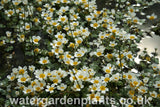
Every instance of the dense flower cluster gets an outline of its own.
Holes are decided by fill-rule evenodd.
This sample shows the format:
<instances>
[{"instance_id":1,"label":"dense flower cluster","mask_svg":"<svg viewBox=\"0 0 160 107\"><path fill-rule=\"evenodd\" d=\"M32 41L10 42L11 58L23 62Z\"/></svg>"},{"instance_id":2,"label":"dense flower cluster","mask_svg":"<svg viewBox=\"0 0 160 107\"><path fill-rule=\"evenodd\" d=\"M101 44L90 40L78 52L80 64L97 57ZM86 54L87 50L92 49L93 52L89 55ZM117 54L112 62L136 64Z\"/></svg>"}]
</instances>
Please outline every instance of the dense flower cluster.
<instances>
[{"instance_id":1,"label":"dense flower cluster","mask_svg":"<svg viewBox=\"0 0 160 107\"><path fill-rule=\"evenodd\" d=\"M114 97L118 99L122 97L132 98L135 102L139 101L137 99L146 96L150 97L151 104L155 105L160 98L160 79L159 81L160 73L160 69L158 66L159 63L156 51L150 56L145 49L139 57L141 60L139 64L135 62L135 59L139 50L136 43L140 42L145 33L144 31L139 29L138 26L147 22L147 20L152 20L156 19L157 17L154 13L145 17L149 19L143 19L138 18L136 14L139 12L143 15L142 10L146 4L140 0L135 0L135 4L131 4L128 0L117 0L117 4L115 9L103 9L98 11L95 0L19 0L2 0L1 3L0 10L3 11L5 18L13 22L12 26L14 30L10 31L5 31L6 35L0 38L0 45L1 47L5 46L14 48L14 44L19 44L23 46L25 59L24 64L17 66L12 65L12 72L7 77L8 84L7 91L10 92L7 97L16 96L16 97L21 96L48 97L52 97L60 95L70 95L74 97L78 95L78 97L88 97L90 100L99 101L101 97L105 96ZM147 7L158 1L154 0L148 3ZM137 102L131 105L125 105L128 107L136 106ZM13 58L15 54L10 54L9 58ZM41 101L38 106L45 106ZM116 103L115 106L120 106L120 103ZM13 95L9 94L13 91Z\"/></svg>"}]
</instances>

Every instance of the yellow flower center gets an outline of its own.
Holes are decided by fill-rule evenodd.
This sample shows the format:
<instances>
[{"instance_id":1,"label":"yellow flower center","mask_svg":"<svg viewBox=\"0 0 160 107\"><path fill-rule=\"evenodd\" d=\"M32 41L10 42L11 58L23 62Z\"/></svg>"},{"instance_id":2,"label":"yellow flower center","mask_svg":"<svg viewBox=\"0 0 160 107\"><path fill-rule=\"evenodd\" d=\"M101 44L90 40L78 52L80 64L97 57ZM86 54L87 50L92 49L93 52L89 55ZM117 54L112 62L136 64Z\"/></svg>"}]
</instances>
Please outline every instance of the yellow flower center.
<instances>
[{"instance_id":1,"label":"yellow flower center","mask_svg":"<svg viewBox=\"0 0 160 107\"><path fill-rule=\"evenodd\" d=\"M103 54L101 52L97 52L97 56L101 56Z\"/></svg>"},{"instance_id":2,"label":"yellow flower center","mask_svg":"<svg viewBox=\"0 0 160 107\"><path fill-rule=\"evenodd\" d=\"M90 94L90 99L91 99L95 98L95 94Z\"/></svg>"},{"instance_id":3,"label":"yellow flower center","mask_svg":"<svg viewBox=\"0 0 160 107\"><path fill-rule=\"evenodd\" d=\"M58 38L63 39L63 36L62 35L58 35Z\"/></svg>"},{"instance_id":4,"label":"yellow flower center","mask_svg":"<svg viewBox=\"0 0 160 107\"><path fill-rule=\"evenodd\" d=\"M132 75L128 75L128 79L132 79Z\"/></svg>"},{"instance_id":5,"label":"yellow flower center","mask_svg":"<svg viewBox=\"0 0 160 107\"><path fill-rule=\"evenodd\" d=\"M135 10L131 9L130 8L130 12L133 12Z\"/></svg>"},{"instance_id":6,"label":"yellow flower center","mask_svg":"<svg viewBox=\"0 0 160 107\"><path fill-rule=\"evenodd\" d=\"M26 29L30 29L30 25L26 25Z\"/></svg>"},{"instance_id":7,"label":"yellow flower center","mask_svg":"<svg viewBox=\"0 0 160 107\"><path fill-rule=\"evenodd\" d=\"M29 93L31 92L31 89L27 89L26 92Z\"/></svg>"},{"instance_id":8,"label":"yellow flower center","mask_svg":"<svg viewBox=\"0 0 160 107\"><path fill-rule=\"evenodd\" d=\"M11 15L13 14L13 11L11 11L7 12Z\"/></svg>"},{"instance_id":9,"label":"yellow flower center","mask_svg":"<svg viewBox=\"0 0 160 107\"><path fill-rule=\"evenodd\" d=\"M41 78L45 78L45 74L40 74L39 77Z\"/></svg>"},{"instance_id":10,"label":"yellow flower center","mask_svg":"<svg viewBox=\"0 0 160 107\"><path fill-rule=\"evenodd\" d=\"M76 36L78 35L78 32L74 32L73 35Z\"/></svg>"},{"instance_id":11,"label":"yellow flower center","mask_svg":"<svg viewBox=\"0 0 160 107\"><path fill-rule=\"evenodd\" d=\"M98 27L98 23L94 23L93 26L94 27Z\"/></svg>"},{"instance_id":12,"label":"yellow flower center","mask_svg":"<svg viewBox=\"0 0 160 107\"><path fill-rule=\"evenodd\" d=\"M55 88L51 87L50 86L49 91L53 91L54 89Z\"/></svg>"},{"instance_id":13,"label":"yellow flower center","mask_svg":"<svg viewBox=\"0 0 160 107\"><path fill-rule=\"evenodd\" d=\"M13 76L9 79L14 80L15 76Z\"/></svg>"},{"instance_id":14,"label":"yellow flower center","mask_svg":"<svg viewBox=\"0 0 160 107\"><path fill-rule=\"evenodd\" d=\"M111 79L107 77L103 80L106 82L107 82Z\"/></svg>"},{"instance_id":15,"label":"yellow flower center","mask_svg":"<svg viewBox=\"0 0 160 107\"><path fill-rule=\"evenodd\" d=\"M77 65L79 63L77 62L73 62L73 65Z\"/></svg>"},{"instance_id":16,"label":"yellow flower center","mask_svg":"<svg viewBox=\"0 0 160 107\"><path fill-rule=\"evenodd\" d=\"M130 54L128 54L128 58L130 58L131 60L132 56L131 54Z\"/></svg>"},{"instance_id":17,"label":"yellow flower center","mask_svg":"<svg viewBox=\"0 0 160 107\"><path fill-rule=\"evenodd\" d=\"M108 69L106 69L105 71L106 73L110 73L112 72Z\"/></svg>"},{"instance_id":18,"label":"yellow flower center","mask_svg":"<svg viewBox=\"0 0 160 107\"><path fill-rule=\"evenodd\" d=\"M77 43L80 44L83 42L81 40L77 40Z\"/></svg>"},{"instance_id":19,"label":"yellow flower center","mask_svg":"<svg viewBox=\"0 0 160 107\"><path fill-rule=\"evenodd\" d=\"M87 18L88 22L89 21L93 20L91 18Z\"/></svg>"},{"instance_id":20,"label":"yellow flower center","mask_svg":"<svg viewBox=\"0 0 160 107\"><path fill-rule=\"evenodd\" d=\"M114 56L112 54L108 54L107 57L109 59L110 59Z\"/></svg>"},{"instance_id":21,"label":"yellow flower center","mask_svg":"<svg viewBox=\"0 0 160 107\"><path fill-rule=\"evenodd\" d=\"M25 70L24 69L20 69L19 72L19 74L24 74Z\"/></svg>"},{"instance_id":22,"label":"yellow flower center","mask_svg":"<svg viewBox=\"0 0 160 107\"><path fill-rule=\"evenodd\" d=\"M83 56L81 54L77 54L78 58L79 57Z\"/></svg>"},{"instance_id":23,"label":"yellow flower center","mask_svg":"<svg viewBox=\"0 0 160 107\"><path fill-rule=\"evenodd\" d=\"M139 82L135 81L133 82L134 86L137 86L139 84L137 83Z\"/></svg>"},{"instance_id":24,"label":"yellow flower center","mask_svg":"<svg viewBox=\"0 0 160 107\"><path fill-rule=\"evenodd\" d=\"M104 86L100 86L100 90L103 91L107 90L106 89L106 87Z\"/></svg>"},{"instance_id":25,"label":"yellow flower center","mask_svg":"<svg viewBox=\"0 0 160 107\"><path fill-rule=\"evenodd\" d=\"M57 44L58 46L62 45L62 42L58 41Z\"/></svg>"},{"instance_id":26,"label":"yellow flower center","mask_svg":"<svg viewBox=\"0 0 160 107\"><path fill-rule=\"evenodd\" d=\"M37 84L36 83L35 81L31 83L32 87Z\"/></svg>"},{"instance_id":27,"label":"yellow flower center","mask_svg":"<svg viewBox=\"0 0 160 107\"><path fill-rule=\"evenodd\" d=\"M130 90L129 93L130 95L134 95L135 92L132 90Z\"/></svg>"},{"instance_id":28,"label":"yellow flower center","mask_svg":"<svg viewBox=\"0 0 160 107\"><path fill-rule=\"evenodd\" d=\"M51 20L51 17L47 17L47 20Z\"/></svg>"},{"instance_id":29,"label":"yellow flower center","mask_svg":"<svg viewBox=\"0 0 160 107\"><path fill-rule=\"evenodd\" d=\"M35 40L34 38L34 42L36 42L36 43L40 40L36 38Z\"/></svg>"},{"instance_id":30,"label":"yellow flower center","mask_svg":"<svg viewBox=\"0 0 160 107\"><path fill-rule=\"evenodd\" d=\"M94 83L97 84L99 83L99 80L94 80Z\"/></svg>"},{"instance_id":31,"label":"yellow flower center","mask_svg":"<svg viewBox=\"0 0 160 107\"><path fill-rule=\"evenodd\" d=\"M47 60L43 60L42 63L45 64L47 63Z\"/></svg>"},{"instance_id":32,"label":"yellow flower center","mask_svg":"<svg viewBox=\"0 0 160 107\"><path fill-rule=\"evenodd\" d=\"M149 16L151 17L148 19L152 20L156 18L154 16Z\"/></svg>"},{"instance_id":33,"label":"yellow flower center","mask_svg":"<svg viewBox=\"0 0 160 107\"><path fill-rule=\"evenodd\" d=\"M141 90L144 94L146 91L145 89L141 89Z\"/></svg>"},{"instance_id":34,"label":"yellow flower center","mask_svg":"<svg viewBox=\"0 0 160 107\"><path fill-rule=\"evenodd\" d=\"M62 89L66 88L62 86L63 87L59 87Z\"/></svg>"},{"instance_id":35,"label":"yellow flower center","mask_svg":"<svg viewBox=\"0 0 160 107\"><path fill-rule=\"evenodd\" d=\"M40 87L36 87L36 91L40 91L41 88Z\"/></svg>"},{"instance_id":36,"label":"yellow flower center","mask_svg":"<svg viewBox=\"0 0 160 107\"><path fill-rule=\"evenodd\" d=\"M63 22L67 19L64 17L62 17L61 20Z\"/></svg>"},{"instance_id":37,"label":"yellow flower center","mask_svg":"<svg viewBox=\"0 0 160 107\"><path fill-rule=\"evenodd\" d=\"M58 79L54 79L53 81L54 83L58 83Z\"/></svg>"},{"instance_id":38,"label":"yellow flower center","mask_svg":"<svg viewBox=\"0 0 160 107\"><path fill-rule=\"evenodd\" d=\"M25 76L24 78L23 76L21 79L21 82L25 82L26 80Z\"/></svg>"},{"instance_id":39,"label":"yellow flower center","mask_svg":"<svg viewBox=\"0 0 160 107\"><path fill-rule=\"evenodd\" d=\"M83 79L83 75L79 75L78 77L79 79Z\"/></svg>"}]
</instances>

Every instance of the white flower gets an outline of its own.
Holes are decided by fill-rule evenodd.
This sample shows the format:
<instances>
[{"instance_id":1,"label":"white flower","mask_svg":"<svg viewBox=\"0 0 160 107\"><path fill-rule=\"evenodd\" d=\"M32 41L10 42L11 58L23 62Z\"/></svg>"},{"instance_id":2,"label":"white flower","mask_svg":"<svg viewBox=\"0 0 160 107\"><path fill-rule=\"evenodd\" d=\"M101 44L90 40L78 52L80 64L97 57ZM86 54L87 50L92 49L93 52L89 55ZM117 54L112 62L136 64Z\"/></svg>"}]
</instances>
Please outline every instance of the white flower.
<instances>
[{"instance_id":1,"label":"white flower","mask_svg":"<svg viewBox=\"0 0 160 107\"><path fill-rule=\"evenodd\" d=\"M97 84L101 83L101 81L102 81L100 77L96 77L92 79L91 82L91 83L99 85Z\"/></svg>"},{"instance_id":2,"label":"white flower","mask_svg":"<svg viewBox=\"0 0 160 107\"><path fill-rule=\"evenodd\" d=\"M116 63L118 66L123 68L126 64L125 65L125 60L122 59L121 62L119 59Z\"/></svg>"},{"instance_id":3,"label":"white flower","mask_svg":"<svg viewBox=\"0 0 160 107\"><path fill-rule=\"evenodd\" d=\"M24 12L19 14L19 18L24 19L27 17L28 17L28 12Z\"/></svg>"},{"instance_id":4,"label":"white flower","mask_svg":"<svg viewBox=\"0 0 160 107\"><path fill-rule=\"evenodd\" d=\"M35 74L36 78L38 78L40 80L45 80L47 77L46 71L45 73L41 68L40 70L36 70L34 74Z\"/></svg>"},{"instance_id":5,"label":"white flower","mask_svg":"<svg viewBox=\"0 0 160 107\"><path fill-rule=\"evenodd\" d=\"M62 7L58 10L63 13L64 13L69 10L69 7L67 6L66 7Z\"/></svg>"},{"instance_id":6,"label":"white flower","mask_svg":"<svg viewBox=\"0 0 160 107\"><path fill-rule=\"evenodd\" d=\"M58 55L63 53L65 51L61 48L63 47L55 47L57 48L53 47L55 48L51 51L56 55Z\"/></svg>"},{"instance_id":7,"label":"white flower","mask_svg":"<svg viewBox=\"0 0 160 107\"><path fill-rule=\"evenodd\" d=\"M35 70L35 66L34 65L30 65L32 66L29 66L29 70L33 72Z\"/></svg>"},{"instance_id":8,"label":"white flower","mask_svg":"<svg viewBox=\"0 0 160 107\"><path fill-rule=\"evenodd\" d=\"M93 97L93 102L91 103L96 102L94 103L100 102L104 102L104 98L105 100L104 96L101 96L100 92L97 92L95 95L94 99Z\"/></svg>"},{"instance_id":9,"label":"white flower","mask_svg":"<svg viewBox=\"0 0 160 107\"><path fill-rule=\"evenodd\" d=\"M111 80L114 81L118 81L121 77L119 73L115 73L117 74L112 75Z\"/></svg>"},{"instance_id":10,"label":"white flower","mask_svg":"<svg viewBox=\"0 0 160 107\"><path fill-rule=\"evenodd\" d=\"M38 92L44 89L44 87L41 87L40 83L37 83L33 88L34 90Z\"/></svg>"},{"instance_id":11,"label":"white flower","mask_svg":"<svg viewBox=\"0 0 160 107\"><path fill-rule=\"evenodd\" d=\"M74 82L74 86L70 88L73 89L75 91L81 91L81 90L84 86L82 83L82 81L77 81L79 82Z\"/></svg>"},{"instance_id":12,"label":"white flower","mask_svg":"<svg viewBox=\"0 0 160 107\"><path fill-rule=\"evenodd\" d=\"M141 81L136 78L133 78L131 84L134 88L135 87L139 86Z\"/></svg>"},{"instance_id":13,"label":"white flower","mask_svg":"<svg viewBox=\"0 0 160 107\"><path fill-rule=\"evenodd\" d=\"M31 26L29 23L25 23L25 27L24 25L25 29L26 30L30 30Z\"/></svg>"},{"instance_id":14,"label":"white flower","mask_svg":"<svg viewBox=\"0 0 160 107\"><path fill-rule=\"evenodd\" d=\"M47 88L46 91L47 92L53 93L56 87L55 88L55 84L50 85L52 86L48 85L45 87Z\"/></svg>"},{"instance_id":15,"label":"white flower","mask_svg":"<svg viewBox=\"0 0 160 107\"><path fill-rule=\"evenodd\" d=\"M81 57L85 54L84 53L80 52L75 52L74 55L75 53L74 57Z\"/></svg>"},{"instance_id":16,"label":"white flower","mask_svg":"<svg viewBox=\"0 0 160 107\"><path fill-rule=\"evenodd\" d=\"M40 59L39 63L42 64L48 64L50 62L48 58L49 57L44 57L40 58Z\"/></svg>"},{"instance_id":17,"label":"white flower","mask_svg":"<svg viewBox=\"0 0 160 107\"><path fill-rule=\"evenodd\" d=\"M14 74L10 74L12 75L8 75L7 77L10 81L14 81L16 77Z\"/></svg>"},{"instance_id":18,"label":"white flower","mask_svg":"<svg viewBox=\"0 0 160 107\"><path fill-rule=\"evenodd\" d=\"M55 36L57 39L63 39L65 36L65 34L63 33L58 32Z\"/></svg>"},{"instance_id":19,"label":"white flower","mask_svg":"<svg viewBox=\"0 0 160 107\"><path fill-rule=\"evenodd\" d=\"M160 81L156 81L154 85L155 88L160 88Z\"/></svg>"},{"instance_id":20,"label":"white flower","mask_svg":"<svg viewBox=\"0 0 160 107\"><path fill-rule=\"evenodd\" d=\"M127 52L126 55L127 59L133 60L134 58L131 51Z\"/></svg>"},{"instance_id":21,"label":"white flower","mask_svg":"<svg viewBox=\"0 0 160 107\"><path fill-rule=\"evenodd\" d=\"M11 33L13 32L7 31L6 32L7 37L11 37Z\"/></svg>"},{"instance_id":22,"label":"white flower","mask_svg":"<svg viewBox=\"0 0 160 107\"><path fill-rule=\"evenodd\" d=\"M35 44L39 44L38 43L41 38L40 36L33 36L32 38L32 42Z\"/></svg>"},{"instance_id":23,"label":"white flower","mask_svg":"<svg viewBox=\"0 0 160 107\"><path fill-rule=\"evenodd\" d=\"M143 79L144 83L146 83L150 80L148 79L150 78L146 77Z\"/></svg>"},{"instance_id":24,"label":"white flower","mask_svg":"<svg viewBox=\"0 0 160 107\"><path fill-rule=\"evenodd\" d=\"M137 38L135 35L130 35L129 34L128 39L133 40Z\"/></svg>"},{"instance_id":25,"label":"white flower","mask_svg":"<svg viewBox=\"0 0 160 107\"><path fill-rule=\"evenodd\" d=\"M23 67L19 66L18 69L18 74L21 75L26 74L27 67L25 66Z\"/></svg>"},{"instance_id":26,"label":"white flower","mask_svg":"<svg viewBox=\"0 0 160 107\"><path fill-rule=\"evenodd\" d=\"M71 63L72 66L75 66L79 64L80 63L82 62L77 59L79 58L75 58Z\"/></svg>"},{"instance_id":27,"label":"white flower","mask_svg":"<svg viewBox=\"0 0 160 107\"><path fill-rule=\"evenodd\" d=\"M114 57L114 53L107 53L105 56L108 61L109 61Z\"/></svg>"},{"instance_id":28,"label":"white flower","mask_svg":"<svg viewBox=\"0 0 160 107\"><path fill-rule=\"evenodd\" d=\"M56 26L59 25L57 20L52 20L51 22L50 20L50 25Z\"/></svg>"},{"instance_id":29,"label":"white flower","mask_svg":"<svg viewBox=\"0 0 160 107\"><path fill-rule=\"evenodd\" d=\"M29 87L24 87L23 93L24 92L26 94L33 92L33 89L31 85L27 86Z\"/></svg>"},{"instance_id":30,"label":"white flower","mask_svg":"<svg viewBox=\"0 0 160 107\"><path fill-rule=\"evenodd\" d=\"M79 15L79 13L73 13L75 14L71 15L71 20L76 20L80 18Z\"/></svg>"},{"instance_id":31,"label":"white flower","mask_svg":"<svg viewBox=\"0 0 160 107\"><path fill-rule=\"evenodd\" d=\"M6 13L8 17L10 17L14 14L14 10L7 10L9 11L5 10L5 15Z\"/></svg>"},{"instance_id":32,"label":"white flower","mask_svg":"<svg viewBox=\"0 0 160 107\"><path fill-rule=\"evenodd\" d=\"M97 91L98 88L97 85L94 84L89 86L89 91L90 89L92 93L93 92Z\"/></svg>"},{"instance_id":33,"label":"white flower","mask_svg":"<svg viewBox=\"0 0 160 107\"><path fill-rule=\"evenodd\" d=\"M99 36L100 39L104 39L106 36L104 32L100 32L98 36Z\"/></svg>"},{"instance_id":34,"label":"white flower","mask_svg":"<svg viewBox=\"0 0 160 107\"><path fill-rule=\"evenodd\" d=\"M94 56L95 55L98 57L105 55L103 53L105 49L105 47L101 46L100 45L99 50L98 48L96 52L94 52Z\"/></svg>"},{"instance_id":35,"label":"white flower","mask_svg":"<svg viewBox=\"0 0 160 107\"><path fill-rule=\"evenodd\" d=\"M111 74L113 70L113 66L112 68L111 64L106 64L108 65L103 67L103 71L108 74Z\"/></svg>"},{"instance_id":36,"label":"white flower","mask_svg":"<svg viewBox=\"0 0 160 107\"><path fill-rule=\"evenodd\" d=\"M106 93L107 90L108 92L108 88L106 87L106 83L102 83L104 84L99 84L98 87L98 91L100 91L102 93Z\"/></svg>"},{"instance_id":37,"label":"white flower","mask_svg":"<svg viewBox=\"0 0 160 107\"><path fill-rule=\"evenodd\" d=\"M16 96L18 96L20 94L19 91L15 91Z\"/></svg>"},{"instance_id":38,"label":"white flower","mask_svg":"<svg viewBox=\"0 0 160 107\"><path fill-rule=\"evenodd\" d=\"M67 87L68 86L62 83L58 86L57 85L57 89L61 91L64 91Z\"/></svg>"},{"instance_id":39,"label":"white flower","mask_svg":"<svg viewBox=\"0 0 160 107\"><path fill-rule=\"evenodd\" d=\"M71 25L73 28L78 26L79 24L79 22L77 20L75 23L75 21L71 23Z\"/></svg>"},{"instance_id":40,"label":"white flower","mask_svg":"<svg viewBox=\"0 0 160 107\"><path fill-rule=\"evenodd\" d=\"M76 43L76 45L80 45L83 41L83 39L79 37L75 39Z\"/></svg>"},{"instance_id":41,"label":"white flower","mask_svg":"<svg viewBox=\"0 0 160 107\"><path fill-rule=\"evenodd\" d=\"M12 1L15 6L19 5L21 2L21 0L14 0Z\"/></svg>"},{"instance_id":42,"label":"white flower","mask_svg":"<svg viewBox=\"0 0 160 107\"><path fill-rule=\"evenodd\" d=\"M45 72L45 75L46 73L48 77L52 76L52 74L49 68L48 70L43 71Z\"/></svg>"},{"instance_id":43,"label":"white flower","mask_svg":"<svg viewBox=\"0 0 160 107\"><path fill-rule=\"evenodd\" d=\"M5 40L1 40L0 42L0 46L5 45L3 44L7 44L5 43L6 41Z\"/></svg>"},{"instance_id":44,"label":"white flower","mask_svg":"<svg viewBox=\"0 0 160 107\"><path fill-rule=\"evenodd\" d=\"M94 21L89 25L92 27L95 29L96 29L100 26L99 22Z\"/></svg>"},{"instance_id":45,"label":"white flower","mask_svg":"<svg viewBox=\"0 0 160 107\"><path fill-rule=\"evenodd\" d=\"M150 92L150 95L154 98L158 97L157 96L157 92L153 91L154 92Z\"/></svg>"},{"instance_id":46,"label":"white flower","mask_svg":"<svg viewBox=\"0 0 160 107\"><path fill-rule=\"evenodd\" d=\"M142 86L138 88L140 89L139 90L142 94L147 93L148 88L143 86Z\"/></svg>"},{"instance_id":47,"label":"white flower","mask_svg":"<svg viewBox=\"0 0 160 107\"><path fill-rule=\"evenodd\" d=\"M109 46L114 47L118 44L114 41L110 41L110 42Z\"/></svg>"},{"instance_id":48,"label":"white flower","mask_svg":"<svg viewBox=\"0 0 160 107\"><path fill-rule=\"evenodd\" d=\"M82 81L87 77L88 79L89 76L87 72L88 71L83 71L79 70L76 74L77 75L75 75L78 80L82 80Z\"/></svg>"},{"instance_id":49,"label":"white flower","mask_svg":"<svg viewBox=\"0 0 160 107\"><path fill-rule=\"evenodd\" d=\"M156 16L153 12L151 15L147 15L147 17L149 20L153 20L157 18L157 14Z\"/></svg>"},{"instance_id":50,"label":"white flower","mask_svg":"<svg viewBox=\"0 0 160 107\"><path fill-rule=\"evenodd\" d=\"M86 16L86 20L90 22L91 20L92 22L93 17L91 16Z\"/></svg>"},{"instance_id":51,"label":"white flower","mask_svg":"<svg viewBox=\"0 0 160 107\"><path fill-rule=\"evenodd\" d=\"M110 80L109 74L104 74L106 75L101 77L102 81L102 83L108 83Z\"/></svg>"},{"instance_id":52,"label":"white flower","mask_svg":"<svg viewBox=\"0 0 160 107\"><path fill-rule=\"evenodd\" d=\"M153 69L153 70L157 70L158 68L158 64L153 64L151 65Z\"/></svg>"},{"instance_id":53,"label":"white flower","mask_svg":"<svg viewBox=\"0 0 160 107\"><path fill-rule=\"evenodd\" d=\"M50 77L50 79L56 86L59 82L60 84L62 80L60 80L62 79L58 76L54 77Z\"/></svg>"},{"instance_id":54,"label":"white flower","mask_svg":"<svg viewBox=\"0 0 160 107\"><path fill-rule=\"evenodd\" d=\"M26 83L29 79L29 75L25 74L23 75L19 75L18 80L18 82L22 83Z\"/></svg>"},{"instance_id":55,"label":"white flower","mask_svg":"<svg viewBox=\"0 0 160 107\"><path fill-rule=\"evenodd\" d=\"M23 34L18 35L19 38L16 38L19 40L17 41L24 42L25 38L25 35Z\"/></svg>"},{"instance_id":56,"label":"white flower","mask_svg":"<svg viewBox=\"0 0 160 107\"><path fill-rule=\"evenodd\" d=\"M70 0L61 0L62 3L70 3Z\"/></svg>"},{"instance_id":57,"label":"white flower","mask_svg":"<svg viewBox=\"0 0 160 107\"><path fill-rule=\"evenodd\" d=\"M66 23L68 20L67 16L59 16L58 22L59 21L63 23Z\"/></svg>"},{"instance_id":58,"label":"white flower","mask_svg":"<svg viewBox=\"0 0 160 107\"><path fill-rule=\"evenodd\" d=\"M127 79L131 80L137 77L134 75L136 74L129 72L127 74L126 72Z\"/></svg>"}]
</instances>

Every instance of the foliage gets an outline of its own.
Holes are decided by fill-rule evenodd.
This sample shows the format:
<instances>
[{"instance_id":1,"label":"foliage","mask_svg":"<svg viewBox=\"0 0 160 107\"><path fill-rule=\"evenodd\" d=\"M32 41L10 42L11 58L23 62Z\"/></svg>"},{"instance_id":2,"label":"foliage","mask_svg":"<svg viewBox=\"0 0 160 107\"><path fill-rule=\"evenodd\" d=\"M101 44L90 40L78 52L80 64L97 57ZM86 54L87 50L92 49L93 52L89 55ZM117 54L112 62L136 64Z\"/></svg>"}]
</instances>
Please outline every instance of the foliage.
<instances>
[{"instance_id":1,"label":"foliage","mask_svg":"<svg viewBox=\"0 0 160 107\"><path fill-rule=\"evenodd\" d=\"M7 76L1 83L0 90L2 96L0 102L6 106L11 105L8 98L19 97L29 97L54 98L66 96L73 98L77 97L82 98L87 98L98 103L103 96L116 99L118 103L112 104L116 107L122 106L122 102L118 100L124 97L133 99L134 103L129 105L127 104L123 104L127 107L140 106L138 100L146 96L150 99L150 106L157 106L160 99L160 83L159 79L160 75L160 70L158 66L159 62L157 50L150 55L149 55L145 49L139 56L137 54L140 50L137 45L145 35L145 32L137 27L146 23L149 20L154 21L157 17L154 13L146 16L147 20L138 18L135 14L140 13L143 15L143 9L157 2L156 0L115 0L112 2L108 2L105 4L109 7L110 3L114 3L111 8L104 8L98 11L95 0L2 0L0 8L1 19L2 19L9 23L1 22L0 27L2 28L0 40L0 48L3 55L2 59L6 62L7 70L6 72ZM46 106L43 102L39 102L38 106ZM135 62L136 57L139 57L140 63ZM147 104L143 106L149 106Z\"/></svg>"}]
</instances>

